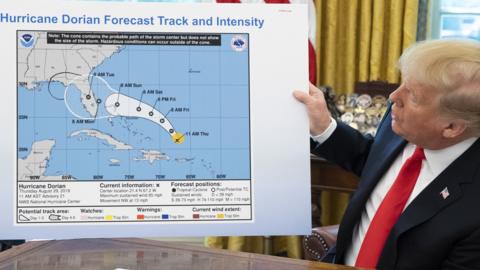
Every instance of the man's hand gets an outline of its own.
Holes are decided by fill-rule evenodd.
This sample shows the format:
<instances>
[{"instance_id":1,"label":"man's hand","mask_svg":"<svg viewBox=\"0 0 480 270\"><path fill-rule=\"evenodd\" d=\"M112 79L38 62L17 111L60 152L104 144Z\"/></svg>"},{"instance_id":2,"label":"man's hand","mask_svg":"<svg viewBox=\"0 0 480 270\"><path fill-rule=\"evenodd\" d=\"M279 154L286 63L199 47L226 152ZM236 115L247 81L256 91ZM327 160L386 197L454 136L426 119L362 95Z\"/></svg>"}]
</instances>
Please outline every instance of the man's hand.
<instances>
[{"instance_id":1,"label":"man's hand","mask_svg":"<svg viewBox=\"0 0 480 270\"><path fill-rule=\"evenodd\" d=\"M331 115L327 107L323 92L312 84L310 82L309 91L309 95L301 91L294 91L293 94L296 99L301 102L306 106L310 122L310 132L313 137L320 134L327 129L331 121Z\"/></svg>"}]
</instances>

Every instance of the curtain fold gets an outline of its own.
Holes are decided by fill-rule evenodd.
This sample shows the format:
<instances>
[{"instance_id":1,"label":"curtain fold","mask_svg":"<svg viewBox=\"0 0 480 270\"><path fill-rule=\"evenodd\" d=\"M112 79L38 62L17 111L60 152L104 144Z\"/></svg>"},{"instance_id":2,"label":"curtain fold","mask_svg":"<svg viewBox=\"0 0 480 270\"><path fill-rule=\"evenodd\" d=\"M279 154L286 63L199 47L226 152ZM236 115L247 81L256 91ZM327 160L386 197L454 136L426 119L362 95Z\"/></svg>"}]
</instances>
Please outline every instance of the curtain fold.
<instances>
[{"instance_id":1,"label":"curtain fold","mask_svg":"<svg viewBox=\"0 0 480 270\"><path fill-rule=\"evenodd\" d=\"M402 51L415 41L418 9L418 0L383 0L379 1L369 0L317 0L318 42L317 49L317 80L319 85L330 85L339 93L352 93L355 81L372 81L379 80L397 84L400 79L396 63Z\"/></svg>"}]
</instances>

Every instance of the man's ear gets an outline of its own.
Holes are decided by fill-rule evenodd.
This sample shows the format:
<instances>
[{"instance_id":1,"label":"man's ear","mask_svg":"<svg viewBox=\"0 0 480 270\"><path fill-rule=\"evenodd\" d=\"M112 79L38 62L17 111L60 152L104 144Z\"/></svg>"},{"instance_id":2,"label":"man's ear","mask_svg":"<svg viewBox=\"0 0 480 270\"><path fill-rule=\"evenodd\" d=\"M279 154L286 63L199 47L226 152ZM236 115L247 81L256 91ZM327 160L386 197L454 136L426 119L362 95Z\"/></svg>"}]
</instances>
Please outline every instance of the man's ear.
<instances>
[{"instance_id":1,"label":"man's ear","mask_svg":"<svg viewBox=\"0 0 480 270\"><path fill-rule=\"evenodd\" d=\"M460 136L464 135L466 131L468 126L466 122L463 120L457 119L453 119L455 120L450 120L448 124L444 126L442 133L443 137L448 139L452 139L457 138Z\"/></svg>"}]
</instances>

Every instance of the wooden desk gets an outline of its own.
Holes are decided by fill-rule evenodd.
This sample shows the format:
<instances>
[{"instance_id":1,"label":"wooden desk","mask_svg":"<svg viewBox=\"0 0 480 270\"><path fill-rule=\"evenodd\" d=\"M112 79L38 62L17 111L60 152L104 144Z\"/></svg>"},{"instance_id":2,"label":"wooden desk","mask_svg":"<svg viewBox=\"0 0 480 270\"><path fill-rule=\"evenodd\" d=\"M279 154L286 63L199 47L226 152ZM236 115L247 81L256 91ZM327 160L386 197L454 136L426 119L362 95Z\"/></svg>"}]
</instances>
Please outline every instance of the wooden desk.
<instances>
[{"instance_id":1,"label":"wooden desk","mask_svg":"<svg viewBox=\"0 0 480 270\"><path fill-rule=\"evenodd\" d=\"M111 270L118 269L164 269L185 270L189 269L202 270L212 269L217 270L257 269L288 270L314 269L337 270L356 269L350 267L264 255L230 251L194 246L183 244L142 239L128 238L120 239L85 239L50 241L29 242L0 253L0 270L22 270L39 269L46 270L59 269L76 270L107 269Z\"/></svg>"},{"instance_id":2,"label":"wooden desk","mask_svg":"<svg viewBox=\"0 0 480 270\"><path fill-rule=\"evenodd\" d=\"M342 192L351 193L357 189L359 178L352 173L348 172L336 165L314 156L311 156L311 192L312 214L312 226L315 227L322 226L321 221L322 212L321 193L324 191Z\"/></svg>"}]
</instances>

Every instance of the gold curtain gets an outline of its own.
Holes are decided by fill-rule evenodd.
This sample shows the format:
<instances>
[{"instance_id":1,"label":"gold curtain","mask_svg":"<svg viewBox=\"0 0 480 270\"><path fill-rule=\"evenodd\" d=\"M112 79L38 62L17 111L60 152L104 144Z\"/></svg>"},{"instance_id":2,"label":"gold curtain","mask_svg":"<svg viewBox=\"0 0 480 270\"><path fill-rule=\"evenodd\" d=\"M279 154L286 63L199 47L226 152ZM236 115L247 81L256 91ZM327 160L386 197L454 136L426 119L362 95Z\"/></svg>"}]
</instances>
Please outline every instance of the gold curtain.
<instances>
[{"instance_id":1,"label":"gold curtain","mask_svg":"<svg viewBox=\"0 0 480 270\"><path fill-rule=\"evenodd\" d=\"M301 238L297 236L273 236L269 237L257 236L235 236L233 237L209 237L205 238L205 246L211 247L239 251L266 254L264 253L293 258L302 259Z\"/></svg>"},{"instance_id":2,"label":"gold curtain","mask_svg":"<svg viewBox=\"0 0 480 270\"><path fill-rule=\"evenodd\" d=\"M403 49L415 42L418 10L418 0L316 0L318 28L317 39L317 81L322 85L331 85L339 93L353 93L354 81L367 81L380 80L395 83L399 82L399 74L396 68L396 63Z\"/></svg>"},{"instance_id":3,"label":"gold curtain","mask_svg":"<svg viewBox=\"0 0 480 270\"><path fill-rule=\"evenodd\" d=\"M317 80L319 85L329 85L333 87L337 94L352 93L355 81L386 81L393 83L399 83L399 73L396 67L396 63L402 51L416 40L417 17L418 11L418 0L316 0L318 29L317 36ZM349 199L349 194L341 193L323 192L321 200L322 208L322 224L327 225L336 224L340 222Z\"/></svg>"},{"instance_id":4,"label":"gold curtain","mask_svg":"<svg viewBox=\"0 0 480 270\"><path fill-rule=\"evenodd\" d=\"M354 81L364 81L381 80L393 83L399 81L399 74L396 68L396 62L403 49L415 41L418 6L418 0L316 0L317 36L316 44L317 66L317 80L319 85L331 85L338 93L353 93ZM294 236L265 237L208 237L204 240L206 246L246 252L263 253L271 248L271 254L286 256L293 258L301 258L302 254L301 241L300 237ZM326 225L339 223L349 198L348 194L323 192L322 197L322 224Z\"/></svg>"}]
</instances>

